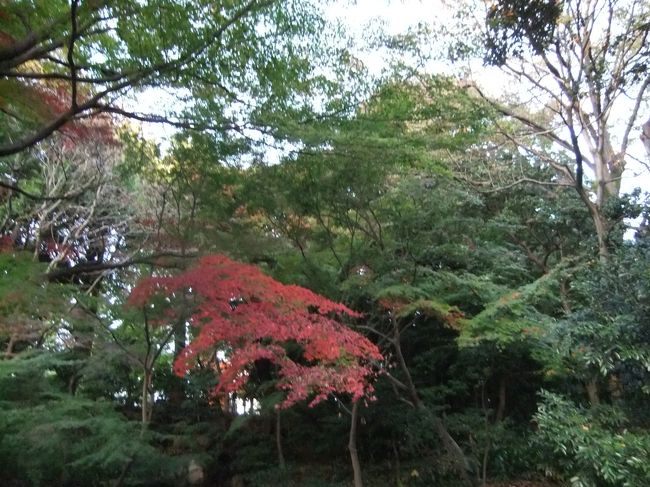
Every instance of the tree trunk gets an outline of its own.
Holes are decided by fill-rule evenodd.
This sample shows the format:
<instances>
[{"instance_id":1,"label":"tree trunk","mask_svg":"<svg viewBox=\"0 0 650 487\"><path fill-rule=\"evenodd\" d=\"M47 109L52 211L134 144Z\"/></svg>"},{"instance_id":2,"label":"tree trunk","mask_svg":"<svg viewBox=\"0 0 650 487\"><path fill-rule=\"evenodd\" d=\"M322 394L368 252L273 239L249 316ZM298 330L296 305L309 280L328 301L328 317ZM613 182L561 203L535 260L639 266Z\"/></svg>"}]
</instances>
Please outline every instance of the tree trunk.
<instances>
[{"instance_id":1,"label":"tree trunk","mask_svg":"<svg viewBox=\"0 0 650 487\"><path fill-rule=\"evenodd\" d=\"M603 216L599 210L593 216L593 218L596 230L598 245L599 257L602 262L607 262L609 255L609 250L607 246L608 226Z\"/></svg>"},{"instance_id":2,"label":"tree trunk","mask_svg":"<svg viewBox=\"0 0 650 487\"><path fill-rule=\"evenodd\" d=\"M500 423L503 419L505 414L506 400L506 394L507 390L506 386L507 384L505 376L501 376L499 383L499 396L497 408L495 418L495 423Z\"/></svg>"},{"instance_id":3,"label":"tree trunk","mask_svg":"<svg viewBox=\"0 0 650 487\"><path fill-rule=\"evenodd\" d=\"M593 406L600 404L600 400L598 387L597 378L593 377L586 382L585 386L588 397L591 404Z\"/></svg>"},{"instance_id":4,"label":"tree trunk","mask_svg":"<svg viewBox=\"0 0 650 487\"><path fill-rule=\"evenodd\" d=\"M616 404L622 399L623 393L623 389L620 378L618 372L612 372L608 379L608 388L612 402Z\"/></svg>"},{"instance_id":5,"label":"tree trunk","mask_svg":"<svg viewBox=\"0 0 650 487\"><path fill-rule=\"evenodd\" d=\"M422 401L415 386L404 358L401 348L400 337L400 333L397 321L391 316L391 322L393 326L393 344L400 367L406 379L406 386L414 408L422 415L429 418L433 424L434 428L451 460L457 473L465 485L474 485L475 483L469 475L470 467L464 453L458 444L450 434L441 419L430 411Z\"/></svg>"},{"instance_id":6,"label":"tree trunk","mask_svg":"<svg viewBox=\"0 0 650 487\"><path fill-rule=\"evenodd\" d=\"M396 439L392 439L392 447L394 456L395 466L395 475L396 483L397 487L401 487L401 470L399 452L397 445Z\"/></svg>"},{"instance_id":7,"label":"tree trunk","mask_svg":"<svg viewBox=\"0 0 650 487\"><path fill-rule=\"evenodd\" d=\"M179 409L185 398L184 381L174 374L170 385L169 396L170 405L174 408ZM180 321L174 325L173 337L174 343L174 363L186 345L186 325L184 321Z\"/></svg>"},{"instance_id":8,"label":"tree trunk","mask_svg":"<svg viewBox=\"0 0 650 487\"><path fill-rule=\"evenodd\" d=\"M358 401L354 401L352 407L351 420L351 424L349 436L348 449L349 449L352 466L354 477L354 487L363 487L362 472L357 450L357 434L358 412Z\"/></svg>"},{"instance_id":9,"label":"tree trunk","mask_svg":"<svg viewBox=\"0 0 650 487\"><path fill-rule=\"evenodd\" d=\"M284 470L286 467L285 459L283 451L281 429L281 411L278 409L276 412L276 422L275 426L276 440L276 445L278 457L278 464L280 468Z\"/></svg>"},{"instance_id":10,"label":"tree trunk","mask_svg":"<svg viewBox=\"0 0 650 487\"><path fill-rule=\"evenodd\" d=\"M490 412L487 406L486 389L486 383L483 381L481 389L481 404L484 415L484 423L486 439L482 458L480 479L482 487L487 486L487 474L489 454L491 448L492 438L490 424Z\"/></svg>"},{"instance_id":11,"label":"tree trunk","mask_svg":"<svg viewBox=\"0 0 650 487\"><path fill-rule=\"evenodd\" d=\"M608 260L609 252L607 245L607 241L609 226L602 212L602 207L591 201L588 193L584 188L576 187L576 190L587 209L594 224L594 227L597 239L598 251L600 260L604 262Z\"/></svg>"},{"instance_id":12,"label":"tree trunk","mask_svg":"<svg viewBox=\"0 0 650 487\"><path fill-rule=\"evenodd\" d=\"M152 370L148 368L145 368L144 372L142 388L141 395L141 401L142 405L141 409L142 415L141 413L142 430L144 431L147 427L151 419L152 411L152 405L150 405L150 400L149 393L152 377Z\"/></svg>"}]
</instances>

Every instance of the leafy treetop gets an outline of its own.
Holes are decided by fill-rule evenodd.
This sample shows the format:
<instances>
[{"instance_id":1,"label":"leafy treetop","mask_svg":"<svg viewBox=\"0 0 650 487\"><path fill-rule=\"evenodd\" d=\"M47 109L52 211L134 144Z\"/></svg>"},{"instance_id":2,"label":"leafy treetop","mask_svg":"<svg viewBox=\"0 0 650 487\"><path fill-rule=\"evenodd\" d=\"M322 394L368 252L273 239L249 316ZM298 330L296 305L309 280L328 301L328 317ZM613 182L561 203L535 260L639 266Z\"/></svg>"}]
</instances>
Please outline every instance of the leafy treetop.
<instances>
[{"instance_id":1,"label":"leafy treetop","mask_svg":"<svg viewBox=\"0 0 650 487\"><path fill-rule=\"evenodd\" d=\"M562 2L555 0L500 0L492 3L487 13L486 19L487 25L487 37L486 41L487 53L486 60L487 64L502 66L510 56L521 57L526 39L535 54L541 53L552 41L556 22L562 11Z\"/></svg>"}]
</instances>

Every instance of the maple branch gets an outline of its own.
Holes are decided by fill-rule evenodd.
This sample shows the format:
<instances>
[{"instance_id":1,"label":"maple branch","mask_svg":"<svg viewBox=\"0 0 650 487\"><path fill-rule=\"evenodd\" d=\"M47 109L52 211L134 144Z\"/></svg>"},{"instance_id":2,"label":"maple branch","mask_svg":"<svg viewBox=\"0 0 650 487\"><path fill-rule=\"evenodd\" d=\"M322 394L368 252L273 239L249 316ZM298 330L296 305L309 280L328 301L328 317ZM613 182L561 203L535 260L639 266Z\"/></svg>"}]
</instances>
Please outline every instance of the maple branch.
<instances>
[{"instance_id":1,"label":"maple branch","mask_svg":"<svg viewBox=\"0 0 650 487\"><path fill-rule=\"evenodd\" d=\"M157 350L152 359L152 364L154 364L160 356L164 350L164 349L169 341L172 337L174 333L174 327L170 327L170 328L167 334L166 334Z\"/></svg>"},{"instance_id":2,"label":"maple branch","mask_svg":"<svg viewBox=\"0 0 650 487\"><path fill-rule=\"evenodd\" d=\"M27 62L46 58L48 54L62 47L65 43L65 37L58 38L54 38L39 47L38 44L44 41L51 36L57 23L65 23L71 17L67 13L58 20L51 24L51 30L44 29L38 36L32 32L22 41L15 43L19 45L17 49L6 48L4 55L0 53L0 72L3 76L5 71L13 69ZM91 34L94 31L88 31L92 26L104 20L109 19L99 16L91 16L90 20L77 29L77 37L87 34ZM97 13L97 9L93 7L90 13Z\"/></svg>"},{"instance_id":3,"label":"maple branch","mask_svg":"<svg viewBox=\"0 0 650 487\"><path fill-rule=\"evenodd\" d=\"M525 240L522 239L510 231L509 235L512 240L521 248L523 249L530 261L537 265L544 274L548 273L547 259L550 254L547 254L544 259L542 259L534 253L532 249L526 244Z\"/></svg>"},{"instance_id":4,"label":"maple branch","mask_svg":"<svg viewBox=\"0 0 650 487\"><path fill-rule=\"evenodd\" d=\"M381 338L385 342L391 343L393 342L393 338L387 335L380 332L373 327L365 325L356 325L355 328L368 331L375 334ZM382 344L382 342L379 343Z\"/></svg>"},{"instance_id":5,"label":"maple branch","mask_svg":"<svg viewBox=\"0 0 650 487\"><path fill-rule=\"evenodd\" d=\"M352 411L347 407L345 405L341 399L336 394L332 394L333 397L336 401L338 406L342 409L350 416L352 416Z\"/></svg>"},{"instance_id":6,"label":"maple branch","mask_svg":"<svg viewBox=\"0 0 650 487\"><path fill-rule=\"evenodd\" d=\"M34 133L16 142L0 147L0 157L16 154L37 144L74 119L76 115L95 107L99 100L111 93L116 92L136 83L140 79L144 78L147 74L141 73L133 79L123 81L103 90L95 95L85 102L76 106L72 106L48 124L42 127Z\"/></svg>"}]
</instances>

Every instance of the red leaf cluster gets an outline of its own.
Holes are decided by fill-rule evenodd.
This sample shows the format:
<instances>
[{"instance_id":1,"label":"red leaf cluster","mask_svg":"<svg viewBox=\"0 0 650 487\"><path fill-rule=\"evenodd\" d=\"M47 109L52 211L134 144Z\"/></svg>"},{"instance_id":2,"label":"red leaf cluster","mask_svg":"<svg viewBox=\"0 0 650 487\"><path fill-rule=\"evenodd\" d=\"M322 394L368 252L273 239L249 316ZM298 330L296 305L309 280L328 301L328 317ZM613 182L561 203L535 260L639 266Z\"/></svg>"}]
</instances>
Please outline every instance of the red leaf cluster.
<instances>
[{"instance_id":1,"label":"red leaf cluster","mask_svg":"<svg viewBox=\"0 0 650 487\"><path fill-rule=\"evenodd\" d=\"M90 116L72 119L60 128L60 132L67 136L64 144L70 149L82 141L113 145L117 143L114 131L115 124L110 116L104 113L97 113ZM32 93L34 100L41 104L41 110L45 119L58 117L70 109L71 99L71 88L69 83L52 81L47 83L37 83L26 86ZM90 97L90 93L85 93L86 89L78 94L78 103L82 104Z\"/></svg>"},{"instance_id":2,"label":"red leaf cluster","mask_svg":"<svg viewBox=\"0 0 650 487\"><path fill-rule=\"evenodd\" d=\"M3 236L1 237L0 238L0 252L8 252L12 250L13 248L13 241L11 237L12 236Z\"/></svg>"},{"instance_id":3,"label":"red leaf cluster","mask_svg":"<svg viewBox=\"0 0 650 487\"><path fill-rule=\"evenodd\" d=\"M282 408L313 396L310 405L315 405L333 393L348 393L356 400L373 392L369 380L373 374L369 361L382 359L379 349L367 339L336 320L339 316L360 317L359 313L299 286L282 284L261 272L257 267L236 262L223 255L213 255L201 258L196 267L173 277L152 277L141 282L130 295L130 304L143 307L156 295L168 296L186 294L197 298L190 322L199 329L196 337L181 353L175 365L175 372L182 376L193 367L198 356L213 354L220 349L229 351L228 364L222 369L216 393L236 392L248 379L247 369L258 360L267 359L277 366L280 379L277 387L288 392ZM289 343L298 343L303 353L298 363L290 358L284 346Z\"/></svg>"}]
</instances>

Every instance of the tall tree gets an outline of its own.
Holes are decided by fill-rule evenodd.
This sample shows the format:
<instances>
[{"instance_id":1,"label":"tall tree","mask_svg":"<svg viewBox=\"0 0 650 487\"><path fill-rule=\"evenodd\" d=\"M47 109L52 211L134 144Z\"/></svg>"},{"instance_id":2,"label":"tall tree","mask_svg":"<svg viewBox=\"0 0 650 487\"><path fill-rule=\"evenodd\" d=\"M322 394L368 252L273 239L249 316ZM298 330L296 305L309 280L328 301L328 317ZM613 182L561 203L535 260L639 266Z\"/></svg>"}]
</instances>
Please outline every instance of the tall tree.
<instances>
[{"instance_id":1,"label":"tall tree","mask_svg":"<svg viewBox=\"0 0 650 487\"><path fill-rule=\"evenodd\" d=\"M621 180L630 160L644 156L629 151L633 140L641 134L641 126L646 117L648 87L650 80L645 68L650 58L647 39L649 31L650 5L644 0L618 2L611 0L571 1L565 2L504 0L488 4L485 18L486 60L502 68L505 73L529 87L531 98L525 103L526 109L492 100L493 105L503 114L519 122L522 129L507 132L508 138L517 146L535 156L543 155L544 161L555 169L557 181L571 183L588 210L594 225L600 257L605 258L610 251L609 238L614 226L607 213L609 203L613 204L620 195ZM544 153L537 141L540 137L552 143L552 151ZM570 154L571 161L557 157L558 150Z\"/></svg>"}]
</instances>

